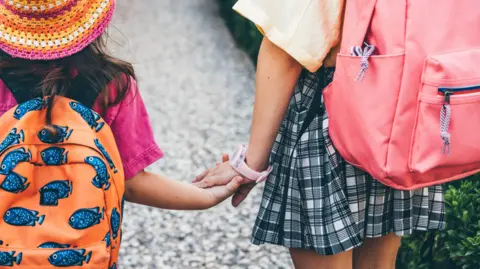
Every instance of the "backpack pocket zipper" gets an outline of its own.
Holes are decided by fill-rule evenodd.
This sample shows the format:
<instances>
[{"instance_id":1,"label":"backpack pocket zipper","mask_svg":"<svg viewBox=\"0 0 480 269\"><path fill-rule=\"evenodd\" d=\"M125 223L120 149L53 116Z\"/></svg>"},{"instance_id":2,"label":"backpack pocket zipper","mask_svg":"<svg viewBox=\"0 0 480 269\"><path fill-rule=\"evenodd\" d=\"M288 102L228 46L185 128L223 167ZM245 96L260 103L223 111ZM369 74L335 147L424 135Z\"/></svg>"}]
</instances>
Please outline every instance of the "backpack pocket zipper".
<instances>
[{"instance_id":1,"label":"backpack pocket zipper","mask_svg":"<svg viewBox=\"0 0 480 269\"><path fill-rule=\"evenodd\" d=\"M447 91L454 92L470 91L473 90L480 90L480 85L471 85L473 86L457 87L440 87L439 86L438 91L443 93Z\"/></svg>"},{"instance_id":2,"label":"backpack pocket zipper","mask_svg":"<svg viewBox=\"0 0 480 269\"><path fill-rule=\"evenodd\" d=\"M445 104L449 104L450 102L450 96L457 93L467 92L471 91L480 90L480 85L472 85L474 86L456 87L439 87L438 90L440 93L444 95L444 102Z\"/></svg>"},{"instance_id":3,"label":"backpack pocket zipper","mask_svg":"<svg viewBox=\"0 0 480 269\"><path fill-rule=\"evenodd\" d=\"M472 91L476 90L480 90L480 85L472 85L474 86L456 87L438 87L438 91L444 95L444 102L440 112L440 135L443 141L443 151L442 149L443 154L450 154L450 146L451 142L450 140L451 136L449 132L449 127L451 119L451 114L450 97L456 93Z\"/></svg>"}]
</instances>

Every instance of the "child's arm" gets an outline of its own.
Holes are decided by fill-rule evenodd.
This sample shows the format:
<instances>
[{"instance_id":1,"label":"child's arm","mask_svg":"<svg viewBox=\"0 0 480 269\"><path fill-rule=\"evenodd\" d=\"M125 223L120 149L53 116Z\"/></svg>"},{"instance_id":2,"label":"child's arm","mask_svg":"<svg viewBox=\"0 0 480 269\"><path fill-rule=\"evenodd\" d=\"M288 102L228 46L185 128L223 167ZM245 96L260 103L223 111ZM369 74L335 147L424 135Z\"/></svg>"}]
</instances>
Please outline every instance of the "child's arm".
<instances>
[{"instance_id":1,"label":"child's arm","mask_svg":"<svg viewBox=\"0 0 480 269\"><path fill-rule=\"evenodd\" d=\"M246 155L246 161L249 167L257 171L262 171L266 168L271 149L283 119L296 83L299 77L302 67L297 61L284 51L266 38L264 38L259 51L256 76L256 90L251 132L249 146Z\"/></svg>"},{"instance_id":2,"label":"child's arm","mask_svg":"<svg viewBox=\"0 0 480 269\"><path fill-rule=\"evenodd\" d=\"M153 173L142 171L132 178L126 181L125 193L125 197L127 201L154 207L166 209L189 210L200 210L209 208L221 202L233 194L237 190L240 185L241 177L235 178L226 185L215 187L208 189L202 189L189 184L170 179Z\"/></svg>"},{"instance_id":3,"label":"child's arm","mask_svg":"<svg viewBox=\"0 0 480 269\"><path fill-rule=\"evenodd\" d=\"M257 171L262 171L266 168L271 149L283 119L296 83L299 77L302 68L301 64L280 48L266 38L264 38L259 51L256 76L256 91L251 131L249 145L246 155L247 163L249 167ZM216 169L212 169L206 172L195 179L197 186L206 187L225 184L232 178L232 171L220 173L227 164L222 164ZM212 179L212 175L218 176ZM204 178L208 175L209 178Z\"/></svg>"},{"instance_id":4,"label":"child's arm","mask_svg":"<svg viewBox=\"0 0 480 269\"><path fill-rule=\"evenodd\" d=\"M257 67L256 86L256 92L251 132L249 146L246 155L246 161L249 167L257 171L262 171L266 168L271 149L283 119L296 83L303 66L288 54L266 38L264 38L260 48ZM205 176L204 174L196 178L197 186L203 187L207 187L225 184L237 174L228 163L223 163ZM239 191L234 197L233 205L237 205L245 199L254 184L250 183L241 187Z\"/></svg>"}]
</instances>

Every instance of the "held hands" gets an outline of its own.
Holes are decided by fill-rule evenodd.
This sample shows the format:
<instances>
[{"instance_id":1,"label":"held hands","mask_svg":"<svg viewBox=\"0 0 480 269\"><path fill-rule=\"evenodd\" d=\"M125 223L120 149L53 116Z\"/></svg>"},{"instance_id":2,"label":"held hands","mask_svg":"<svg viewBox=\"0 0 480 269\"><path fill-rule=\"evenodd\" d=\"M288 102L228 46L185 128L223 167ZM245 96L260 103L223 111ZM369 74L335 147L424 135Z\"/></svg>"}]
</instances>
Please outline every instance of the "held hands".
<instances>
[{"instance_id":1,"label":"held hands","mask_svg":"<svg viewBox=\"0 0 480 269\"><path fill-rule=\"evenodd\" d=\"M228 155L224 154L222 157L222 163L217 165L215 168L208 169L198 176L196 178L193 182L195 186L202 188L212 190L212 193L217 187L215 186L221 186L225 185L233 187L239 185L239 187L233 196L232 200L232 204L235 208L245 199L256 184L250 180L241 176L238 172L234 170L228 161L229 159ZM222 201L228 197L228 196L220 200Z\"/></svg>"},{"instance_id":2,"label":"held hands","mask_svg":"<svg viewBox=\"0 0 480 269\"><path fill-rule=\"evenodd\" d=\"M236 176L224 185L219 185L201 189L203 191L207 194L209 198L208 207L211 207L217 205L222 202L229 197L236 193L241 186L243 179L241 176Z\"/></svg>"}]
</instances>

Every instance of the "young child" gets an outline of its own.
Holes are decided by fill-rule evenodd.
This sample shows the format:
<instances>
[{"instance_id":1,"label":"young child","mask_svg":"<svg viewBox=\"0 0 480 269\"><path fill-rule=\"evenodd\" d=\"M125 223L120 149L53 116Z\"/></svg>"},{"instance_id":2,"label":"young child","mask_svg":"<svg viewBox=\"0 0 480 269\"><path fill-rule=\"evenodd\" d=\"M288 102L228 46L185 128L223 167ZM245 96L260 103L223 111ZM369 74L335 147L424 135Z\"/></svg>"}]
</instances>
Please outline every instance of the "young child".
<instances>
[{"instance_id":1,"label":"young child","mask_svg":"<svg viewBox=\"0 0 480 269\"><path fill-rule=\"evenodd\" d=\"M112 57L105 52L105 39L103 35L111 20L115 5L115 0L56 1L52 0L24 1L0 1L0 116L18 104L37 97L56 96L64 96L75 100L97 112L111 129L121 157L125 179L125 201L166 209L193 210L206 209L216 205L234 193L239 186L240 177L225 186L203 189L159 175L144 171L145 168L162 157L163 153L155 141L145 106L135 80L135 74L131 64ZM84 252L61 252L49 257L49 262L58 266L66 265L54 260L64 254L66 258L79 259L77 264L93 262L94 257ZM0 249L0 266L15 263L27 266L28 256L26 252L15 257L6 249ZM44 219L33 217L31 225L41 225ZM63 197L56 196L50 200L51 204L64 203L58 200ZM4 190L0 190L0 199L10 195ZM46 244L61 249L65 244ZM34 211L18 210L14 212L29 214ZM90 210L81 216L92 216ZM47 117L47 123L51 123L53 119ZM19 226L12 219L8 221ZM23 133L17 136L23 139ZM64 197L68 196L68 192L64 192ZM74 216L69 220L74 223ZM75 156L68 155L69 160ZM111 214L111 218L119 214ZM117 223L113 227L119 229ZM102 127L98 124L97 131ZM4 224L0 223L1 230ZM11 185L8 190L12 191Z\"/></svg>"},{"instance_id":2,"label":"young child","mask_svg":"<svg viewBox=\"0 0 480 269\"><path fill-rule=\"evenodd\" d=\"M240 174L248 178L232 200L235 207L242 202L256 183L261 181L270 173L265 185L264 194L253 230L251 242L258 245L267 243L285 246L289 248L295 268L364 269L393 269L402 236L418 231L435 231L445 227L445 210L441 185L406 191L393 189L375 180L368 174L345 162L335 149L329 135L329 120L321 94L333 77L339 45L345 1L341 0L238 0L234 8L239 13L256 24L265 36L261 45L258 57L255 100L249 146L238 149L241 154L234 154L230 163L225 163L201 175L195 180L199 186L207 187L224 184ZM346 104L339 103L333 105L342 107ZM270 162L272 169L266 169Z\"/></svg>"}]
</instances>

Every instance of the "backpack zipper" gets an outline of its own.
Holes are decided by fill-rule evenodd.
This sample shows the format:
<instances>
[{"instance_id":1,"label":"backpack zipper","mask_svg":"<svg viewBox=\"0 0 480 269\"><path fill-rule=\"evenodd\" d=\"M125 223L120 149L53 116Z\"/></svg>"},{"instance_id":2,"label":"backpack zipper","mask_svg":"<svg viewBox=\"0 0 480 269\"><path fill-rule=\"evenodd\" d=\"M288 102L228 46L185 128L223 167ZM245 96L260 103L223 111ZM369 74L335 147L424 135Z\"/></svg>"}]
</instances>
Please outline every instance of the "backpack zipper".
<instances>
[{"instance_id":1,"label":"backpack zipper","mask_svg":"<svg viewBox=\"0 0 480 269\"><path fill-rule=\"evenodd\" d=\"M450 104L450 102L451 96L457 93L466 92L470 91L479 90L480 92L480 85L472 85L474 86L456 87L440 87L438 88L438 92L442 93L444 96L444 105Z\"/></svg>"},{"instance_id":2,"label":"backpack zipper","mask_svg":"<svg viewBox=\"0 0 480 269\"><path fill-rule=\"evenodd\" d=\"M456 87L440 87L439 86L438 91L444 93L448 91L451 92L458 92L474 90L480 90L480 85L472 85L474 86Z\"/></svg>"},{"instance_id":3,"label":"backpack zipper","mask_svg":"<svg viewBox=\"0 0 480 269\"><path fill-rule=\"evenodd\" d=\"M440 112L440 136L443 141L443 148L442 153L450 155L451 136L449 132L449 127L451 119L451 111L450 100L452 95L456 93L463 92L467 91L480 90L480 85L472 85L474 86L458 87L438 87L438 91L444 95L444 102Z\"/></svg>"},{"instance_id":4,"label":"backpack zipper","mask_svg":"<svg viewBox=\"0 0 480 269\"><path fill-rule=\"evenodd\" d=\"M438 91L444 95L444 104L449 104L450 102L450 96L456 93L471 91L476 90L480 90L480 85L472 85L474 86L456 87L440 87L439 86Z\"/></svg>"}]
</instances>

